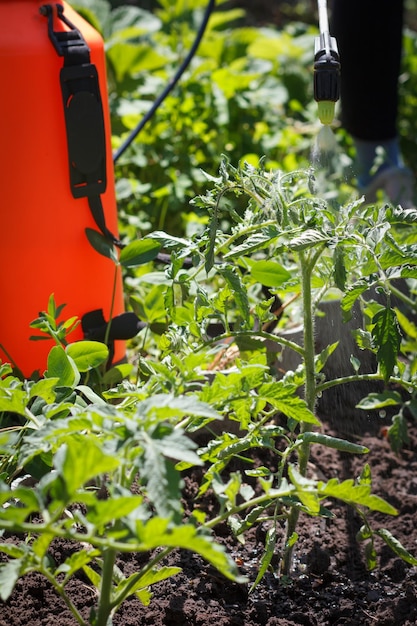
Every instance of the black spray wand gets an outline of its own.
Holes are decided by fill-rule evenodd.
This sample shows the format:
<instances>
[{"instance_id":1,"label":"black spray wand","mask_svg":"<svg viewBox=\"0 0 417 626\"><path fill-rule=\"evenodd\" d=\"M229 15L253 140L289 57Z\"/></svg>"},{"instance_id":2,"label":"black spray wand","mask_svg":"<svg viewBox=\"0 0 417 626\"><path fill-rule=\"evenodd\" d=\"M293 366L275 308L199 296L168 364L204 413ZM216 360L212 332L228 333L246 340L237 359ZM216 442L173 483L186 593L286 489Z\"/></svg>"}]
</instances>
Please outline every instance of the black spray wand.
<instances>
[{"instance_id":1,"label":"black spray wand","mask_svg":"<svg viewBox=\"0 0 417 626\"><path fill-rule=\"evenodd\" d=\"M314 73L314 97L318 104L318 115L320 120L323 124L328 125L333 121L335 109L335 104L339 98L340 92L340 63L336 39L330 35L327 5L327 0L318 0L318 5L319 27L320 34L315 40Z\"/></svg>"}]
</instances>

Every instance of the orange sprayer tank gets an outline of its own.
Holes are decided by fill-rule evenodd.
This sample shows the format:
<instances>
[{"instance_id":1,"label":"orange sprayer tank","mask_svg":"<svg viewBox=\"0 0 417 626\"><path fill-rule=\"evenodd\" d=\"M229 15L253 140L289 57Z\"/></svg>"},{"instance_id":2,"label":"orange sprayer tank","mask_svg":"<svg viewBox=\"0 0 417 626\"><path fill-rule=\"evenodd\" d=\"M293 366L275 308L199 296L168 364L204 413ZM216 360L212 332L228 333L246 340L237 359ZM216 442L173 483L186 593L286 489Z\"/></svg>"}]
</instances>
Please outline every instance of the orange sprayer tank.
<instances>
[{"instance_id":1,"label":"orange sprayer tank","mask_svg":"<svg viewBox=\"0 0 417 626\"><path fill-rule=\"evenodd\" d=\"M0 234L1 240L0 283L0 360L16 364L27 377L36 369L43 373L52 341L30 341L30 335L39 334L28 326L47 307L49 296L53 293L57 304L66 304L61 317L67 319L73 316L80 318L89 311L102 308L106 321L110 315L116 267L111 260L97 253L88 241L85 232L86 228L98 229L90 211L87 197L74 198L70 188L66 127L60 83L60 71L64 63L48 37L48 20L40 12L41 2L34 0L0 0L0 79L2 84L0 100ZM100 35L65 3L58 2L67 17L81 33L90 50L91 63L97 68L104 117L107 185L101 196L107 228L117 234L117 218L111 150L104 47ZM123 297L120 273L116 280L113 317L123 312ZM116 341L114 361L124 357L124 343ZM70 342L83 339L81 324L69 337Z\"/></svg>"}]
</instances>

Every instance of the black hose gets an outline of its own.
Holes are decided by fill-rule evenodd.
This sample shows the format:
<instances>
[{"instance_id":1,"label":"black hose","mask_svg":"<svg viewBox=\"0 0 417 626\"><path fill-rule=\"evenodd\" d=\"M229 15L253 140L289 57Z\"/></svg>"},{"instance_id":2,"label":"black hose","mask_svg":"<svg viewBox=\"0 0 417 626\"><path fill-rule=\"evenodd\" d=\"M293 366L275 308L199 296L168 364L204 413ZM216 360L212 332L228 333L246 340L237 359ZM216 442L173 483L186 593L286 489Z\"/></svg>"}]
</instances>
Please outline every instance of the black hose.
<instances>
[{"instance_id":1,"label":"black hose","mask_svg":"<svg viewBox=\"0 0 417 626\"><path fill-rule=\"evenodd\" d=\"M152 117L156 111L177 83L188 66L196 52L206 29L210 16L215 6L215 0L209 0L200 26L192 46L190 50L174 76L146 114L122 144L116 151L113 156L113 162L116 162L135 139L145 125Z\"/></svg>"}]
</instances>

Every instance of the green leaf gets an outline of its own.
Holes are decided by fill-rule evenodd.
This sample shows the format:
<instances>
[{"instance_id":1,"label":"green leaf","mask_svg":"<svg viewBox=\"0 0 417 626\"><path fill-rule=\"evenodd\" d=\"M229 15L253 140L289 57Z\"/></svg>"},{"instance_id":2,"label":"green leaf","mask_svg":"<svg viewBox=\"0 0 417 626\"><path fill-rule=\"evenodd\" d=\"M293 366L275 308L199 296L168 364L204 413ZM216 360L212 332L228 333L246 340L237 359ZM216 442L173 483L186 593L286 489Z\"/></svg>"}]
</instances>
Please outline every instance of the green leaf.
<instances>
[{"instance_id":1,"label":"green leaf","mask_svg":"<svg viewBox=\"0 0 417 626\"><path fill-rule=\"evenodd\" d=\"M141 545L142 550L150 550L161 547L169 547L186 549L201 555L206 561L210 563L225 576L230 579L240 582L246 582L245 578L239 576L236 565L225 551L224 547L214 542L211 535L202 535L195 526L190 524L183 524L179 526L170 526L168 520L154 517L145 523L139 520L136 523L136 528L137 538Z\"/></svg>"},{"instance_id":2,"label":"green leaf","mask_svg":"<svg viewBox=\"0 0 417 626\"><path fill-rule=\"evenodd\" d=\"M296 237L291 240L289 246L291 250L301 251L310 248L315 247L328 241L329 241L329 236L316 230L311 229L307 229L301 236Z\"/></svg>"},{"instance_id":3,"label":"green leaf","mask_svg":"<svg viewBox=\"0 0 417 626\"><path fill-rule=\"evenodd\" d=\"M371 393L360 401L356 406L358 408L369 411L370 410L377 410L392 406L397 406L402 404L402 400L401 396L398 392L392 391L385 391L381 393Z\"/></svg>"},{"instance_id":4,"label":"green leaf","mask_svg":"<svg viewBox=\"0 0 417 626\"><path fill-rule=\"evenodd\" d=\"M127 516L143 504L143 497L131 495L132 496L124 496L114 497L114 496L107 500L96 500L89 508L86 515L86 519L98 528L103 528L107 524Z\"/></svg>"},{"instance_id":5,"label":"green leaf","mask_svg":"<svg viewBox=\"0 0 417 626\"><path fill-rule=\"evenodd\" d=\"M379 529L374 533L383 539L384 542L390 547L392 551L404 561L413 566L417 566L417 558L410 554L403 546L400 541L393 536L388 530L384 529Z\"/></svg>"},{"instance_id":6,"label":"green leaf","mask_svg":"<svg viewBox=\"0 0 417 626\"><path fill-rule=\"evenodd\" d=\"M21 559L15 559L5 563L0 563L0 597L2 601L6 602L12 593L17 582L20 576L23 563Z\"/></svg>"},{"instance_id":7,"label":"green leaf","mask_svg":"<svg viewBox=\"0 0 417 626\"><path fill-rule=\"evenodd\" d=\"M296 489L296 494L300 501L306 508L309 515L318 515L320 511L320 502L315 481L304 477L293 464L289 464L288 469L289 478Z\"/></svg>"},{"instance_id":8,"label":"green leaf","mask_svg":"<svg viewBox=\"0 0 417 626\"><path fill-rule=\"evenodd\" d=\"M79 372L85 372L91 369L93 369L106 362L109 356L109 351L107 346L103 343L96 341L88 341L84 340L69 344L65 350L67 354L74 362Z\"/></svg>"},{"instance_id":9,"label":"green leaf","mask_svg":"<svg viewBox=\"0 0 417 626\"><path fill-rule=\"evenodd\" d=\"M157 241L153 239L147 238L135 241L134 241L121 250L120 257L120 262L123 267L135 267L149 262L155 259L161 249L161 244Z\"/></svg>"},{"instance_id":10,"label":"green leaf","mask_svg":"<svg viewBox=\"0 0 417 626\"><path fill-rule=\"evenodd\" d=\"M396 364L401 342L401 336L396 315L394 310L390 308L383 308L375 314L372 320L373 327L372 334L377 346L377 352L376 354L380 369L386 383L391 375Z\"/></svg>"},{"instance_id":11,"label":"green leaf","mask_svg":"<svg viewBox=\"0 0 417 626\"><path fill-rule=\"evenodd\" d=\"M400 326L406 334L413 339L417 339L417 328L416 324L406 317L399 309L395 308L395 312Z\"/></svg>"},{"instance_id":12,"label":"green leaf","mask_svg":"<svg viewBox=\"0 0 417 626\"><path fill-rule=\"evenodd\" d=\"M85 230L87 238L94 249L100 254L110 259L115 263L119 262L118 261L117 254L114 247L113 243L101 233L95 230L90 228L86 228Z\"/></svg>"},{"instance_id":13,"label":"green leaf","mask_svg":"<svg viewBox=\"0 0 417 626\"><path fill-rule=\"evenodd\" d=\"M291 274L281 265L274 261L268 260L262 261L255 261L251 267L251 275L254 280L267 287L278 287L291 278Z\"/></svg>"},{"instance_id":14,"label":"green leaf","mask_svg":"<svg viewBox=\"0 0 417 626\"><path fill-rule=\"evenodd\" d=\"M65 481L65 485L69 494L73 494L79 488L85 485L88 481L96 476L112 471L119 465L119 461L116 457L105 454L101 448L99 441L94 440L80 434L73 433L67 438L67 442L60 448L55 456L54 464L57 471L61 474ZM60 494L55 494L56 498Z\"/></svg>"},{"instance_id":15,"label":"green leaf","mask_svg":"<svg viewBox=\"0 0 417 626\"><path fill-rule=\"evenodd\" d=\"M202 402L194 395L189 395L175 396L172 394L156 394L138 403L137 408L137 413L138 417L151 413L157 415L166 420L172 417L184 415L191 415L201 417L205 417L213 419L222 419L221 415L211 406L208 403Z\"/></svg>"},{"instance_id":16,"label":"green leaf","mask_svg":"<svg viewBox=\"0 0 417 626\"><path fill-rule=\"evenodd\" d=\"M341 301L341 306L343 313L343 320L348 321L352 318L352 310L356 301L369 287L368 283L364 281L357 283L346 292L343 297Z\"/></svg>"},{"instance_id":17,"label":"green leaf","mask_svg":"<svg viewBox=\"0 0 417 626\"><path fill-rule=\"evenodd\" d=\"M30 389L30 398L40 397L44 399L46 403L51 404L55 399L56 395L55 388L59 380L58 378L49 378L45 379L41 379L33 384Z\"/></svg>"},{"instance_id":18,"label":"green leaf","mask_svg":"<svg viewBox=\"0 0 417 626\"><path fill-rule=\"evenodd\" d=\"M303 422L320 426L321 424L317 418L308 408L306 402L297 395L295 387L291 386L280 381L262 384L258 390L258 394L259 398L264 400L288 417L298 422Z\"/></svg>"},{"instance_id":19,"label":"green leaf","mask_svg":"<svg viewBox=\"0 0 417 626\"><path fill-rule=\"evenodd\" d=\"M346 285L347 275L345 261L345 256L344 249L340 246L336 246L334 254L334 272L333 272L335 284L343 293Z\"/></svg>"},{"instance_id":20,"label":"green leaf","mask_svg":"<svg viewBox=\"0 0 417 626\"><path fill-rule=\"evenodd\" d=\"M44 377L58 379L55 385L62 387L74 387L80 382L80 374L72 358L68 356L62 346L54 346L49 353L47 361L47 370Z\"/></svg>"},{"instance_id":21,"label":"green leaf","mask_svg":"<svg viewBox=\"0 0 417 626\"><path fill-rule=\"evenodd\" d=\"M65 581L69 580L69 578L79 570L82 569L97 557L100 555L100 551L93 549L83 549L79 551L74 553L67 557L63 563L58 566L54 573L55 578L59 574L63 573L65 576Z\"/></svg>"},{"instance_id":22,"label":"green leaf","mask_svg":"<svg viewBox=\"0 0 417 626\"><path fill-rule=\"evenodd\" d=\"M147 495L155 508L158 515L179 523L182 517L181 490L181 479L180 474L175 468L174 463L164 456L164 438L160 441L147 437L144 453L144 462L141 468L141 477L146 483Z\"/></svg>"},{"instance_id":23,"label":"green leaf","mask_svg":"<svg viewBox=\"0 0 417 626\"><path fill-rule=\"evenodd\" d=\"M401 413L396 415L392 419L392 423L388 430L388 438L390 445L392 449L395 453L399 453L405 444L409 444L409 437L408 432L407 421Z\"/></svg>"},{"instance_id":24,"label":"green leaf","mask_svg":"<svg viewBox=\"0 0 417 626\"><path fill-rule=\"evenodd\" d=\"M247 323L249 323L250 317L250 310L248 297L247 293L236 268L228 265L229 266L219 266L218 271L223 277L232 293L238 309L243 319Z\"/></svg>"},{"instance_id":25,"label":"green leaf","mask_svg":"<svg viewBox=\"0 0 417 626\"><path fill-rule=\"evenodd\" d=\"M378 563L377 558L377 554L372 540L365 545L365 550L364 550L367 569L371 571L375 569L376 568Z\"/></svg>"},{"instance_id":26,"label":"green leaf","mask_svg":"<svg viewBox=\"0 0 417 626\"><path fill-rule=\"evenodd\" d=\"M341 451L354 454L365 454L370 451L367 447L338 438L320 433L308 431L299 435L297 440L310 444L319 444Z\"/></svg>"},{"instance_id":27,"label":"green leaf","mask_svg":"<svg viewBox=\"0 0 417 626\"><path fill-rule=\"evenodd\" d=\"M371 494L371 488L369 484L355 484L352 478L339 483L335 477L326 483L318 482L318 489L321 495L337 498L349 504L358 504L369 508L370 510L377 511L391 515L398 515L398 511L387 502L378 496Z\"/></svg>"},{"instance_id":28,"label":"green leaf","mask_svg":"<svg viewBox=\"0 0 417 626\"><path fill-rule=\"evenodd\" d=\"M277 538L277 535L275 526L273 526L267 530L265 542L265 549L262 555L256 578L250 589L249 593L251 593L257 586L262 579L269 567L271 563L272 558L274 555Z\"/></svg>"},{"instance_id":29,"label":"green leaf","mask_svg":"<svg viewBox=\"0 0 417 626\"><path fill-rule=\"evenodd\" d=\"M117 607L123 600L132 595L135 594L144 605L148 605L151 598L151 593L144 593L148 587L176 575L182 571L180 567L170 567L166 566L159 569L153 568L148 571L135 573L124 579L118 584L113 593L113 601ZM126 593L127 588L128 592Z\"/></svg>"},{"instance_id":30,"label":"green leaf","mask_svg":"<svg viewBox=\"0 0 417 626\"><path fill-rule=\"evenodd\" d=\"M0 387L0 412L6 412L15 413L21 415L26 416L26 409L28 397L26 392L22 389L17 388L9 389Z\"/></svg>"},{"instance_id":31,"label":"green leaf","mask_svg":"<svg viewBox=\"0 0 417 626\"><path fill-rule=\"evenodd\" d=\"M88 578L97 590L99 590L101 586L101 577L99 573L98 573L87 564L85 564L82 568L84 572L87 576Z\"/></svg>"}]
</instances>

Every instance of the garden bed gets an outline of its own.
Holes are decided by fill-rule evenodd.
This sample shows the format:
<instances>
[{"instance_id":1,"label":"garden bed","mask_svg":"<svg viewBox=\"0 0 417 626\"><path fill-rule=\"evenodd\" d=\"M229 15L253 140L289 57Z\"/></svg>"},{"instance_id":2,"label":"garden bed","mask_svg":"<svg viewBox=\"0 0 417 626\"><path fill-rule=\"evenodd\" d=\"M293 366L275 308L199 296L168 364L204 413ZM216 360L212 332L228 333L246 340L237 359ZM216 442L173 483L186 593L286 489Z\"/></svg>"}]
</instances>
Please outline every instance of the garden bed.
<instances>
[{"instance_id":1,"label":"garden bed","mask_svg":"<svg viewBox=\"0 0 417 626\"><path fill-rule=\"evenodd\" d=\"M267 573L254 592L248 593L249 584L239 584L228 581L196 555L187 552L175 553L169 557L169 564L182 567L182 573L153 587L154 596L149 606L144 608L136 598L126 601L114 619L114 626L232 626L325 625L329 624L410 626L417 622L417 600L416 595L417 569L407 565L382 544L378 546L379 568L371 573L366 571L360 545L354 540L360 524L350 508L332 502L331 509L338 517L333 520L303 517L300 521L293 579L286 585L279 582L272 572ZM389 529L412 554L416 552L417 478L417 427L410 423L410 441L398 456L394 454L385 438L378 432L364 436L362 441L371 449L367 459L372 469L374 492L385 498L399 510L398 518L373 514L373 523ZM63 603L39 574L20 579L12 596L0 609L0 626L75 626L75 622ZM244 547L233 539L226 524L216 530L220 541L225 544L245 575L253 582L256 576L263 547L263 528L248 534ZM313 446L310 471L327 478L357 476L364 462L364 457L353 457L319 446ZM69 582L68 591L86 617L95 600L96 592L85 578L78 577ZM193 470L186 478L184 497L190 508L195 506L195 498L200 482L200 470ZM143 563L146 555L125 556L119 564L125 573L131 573L139 563ZM74 549L73 543L54 543L53 559L60 562ZM214 514L217 504L208 494L201 505ZM259 462L266 463L269 459L261 458Z\"/></svg>"}]
</instances>

